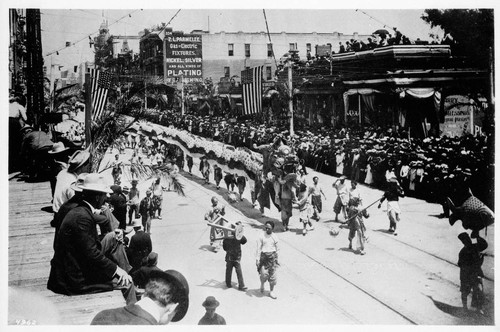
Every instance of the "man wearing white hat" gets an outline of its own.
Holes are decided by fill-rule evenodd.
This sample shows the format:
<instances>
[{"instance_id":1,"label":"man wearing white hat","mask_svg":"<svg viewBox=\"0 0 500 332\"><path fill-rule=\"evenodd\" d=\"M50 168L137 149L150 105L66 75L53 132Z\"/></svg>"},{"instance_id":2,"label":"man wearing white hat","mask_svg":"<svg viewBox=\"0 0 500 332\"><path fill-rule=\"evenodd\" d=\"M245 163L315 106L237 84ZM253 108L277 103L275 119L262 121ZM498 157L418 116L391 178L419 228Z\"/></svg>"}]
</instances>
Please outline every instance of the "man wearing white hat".
<instances>
[{"instance_id":1,"label":"man wearing white hat","mask_svg":"<svg viewBox=\"0 0 500 332\"><path fill-rule=\"evenodd\" d=\"M68 212L61 224L55 246L47 288L56 293L70 295L109 291L118 286L129 286L132 280L130 276L114 262L104 256L101 250L101 244L98 238L96 227L96 215L106 199L106 195L112 192L105 183L102 174L92 173L86 176L83 182L79 187L82 189L81 200L77 207ZM128 294L135 296L135 291Z\"/></svg>"},{"instance_id":2,"label":"man wearing white hat","mask_svg":"<svg viewBox=\"0 0 500 332\"><path fill-rule=\"evenodd\" d=\"M50 168L50 180L49 178L50 183L52 196L54 195L57 179L59 172L68 167L67 160L68 162L68 149L70 148L65 147L63 142L56 142L48 152L48 153L53 159L52 164Z\"/></svg>"},{"instance_id":3,"label":"man wearing white hat","mask_svg":"<svg viewBox=\"0 0 500 332\"><path fill-rule=\"evenodd\" d=\"M88 150L79 150L74 153L70 158L68 162L68 168L61 171L58 173L53 199L53 212L57 213L61 205L67 201L74 195L74 191L70 188L71 184L77 180L79 174L83 173L87 171L90 154Z\"/></svg>"}]
</instances>

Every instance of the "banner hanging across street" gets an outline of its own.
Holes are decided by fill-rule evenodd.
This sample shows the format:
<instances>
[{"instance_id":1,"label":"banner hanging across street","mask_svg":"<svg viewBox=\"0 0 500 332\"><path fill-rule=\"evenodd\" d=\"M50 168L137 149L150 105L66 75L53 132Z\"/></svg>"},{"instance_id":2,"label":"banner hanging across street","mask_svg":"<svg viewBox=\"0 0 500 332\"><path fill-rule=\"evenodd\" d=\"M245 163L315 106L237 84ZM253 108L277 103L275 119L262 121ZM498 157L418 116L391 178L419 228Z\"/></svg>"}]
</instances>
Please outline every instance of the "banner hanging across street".
<instances>
[{"instance_id":1,"label":"banner hanging across street","mask_svg":"<svg viewBox=\"0 0 500 332\"><path fill-rule=\"evenodd\" d=\"M177 78L182 77L185 83L198 82L203 82L202 69L202 35L175 33L171 35L167 35L165 39L165 82L172 84L176 82Z\"/></svg>"},{"instance_id":2,"label":"banner hanging across street","mask_svg":"<svg viewBox=\"0 0 500 332\"><path fill-rule=\"evenodd\" d=\"M241 72L243 91L242 89L243 99L243 111L244 115L254 114L262 111L262 76L263 66L252 67Z\"/></svg>"}]
</instances>

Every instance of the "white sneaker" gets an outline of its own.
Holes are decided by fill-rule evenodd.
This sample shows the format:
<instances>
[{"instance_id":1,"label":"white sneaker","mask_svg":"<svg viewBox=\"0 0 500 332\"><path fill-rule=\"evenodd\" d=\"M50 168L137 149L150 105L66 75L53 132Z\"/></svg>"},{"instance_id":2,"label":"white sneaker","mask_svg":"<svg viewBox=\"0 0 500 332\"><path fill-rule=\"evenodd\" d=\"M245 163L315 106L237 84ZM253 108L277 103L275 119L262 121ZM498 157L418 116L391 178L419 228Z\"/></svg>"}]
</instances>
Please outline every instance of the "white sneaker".
<instances>
[{"instance_id":1,"label":"white sneaker","mask_svg":"<svg viewBox=\"0 0 500 332\"><path fill-rule=\"evenodd\" d=\"M273 299L277 299L277 297L273 291L272 290L269 294L269 296Z\"/></svg>"}]
</instances>

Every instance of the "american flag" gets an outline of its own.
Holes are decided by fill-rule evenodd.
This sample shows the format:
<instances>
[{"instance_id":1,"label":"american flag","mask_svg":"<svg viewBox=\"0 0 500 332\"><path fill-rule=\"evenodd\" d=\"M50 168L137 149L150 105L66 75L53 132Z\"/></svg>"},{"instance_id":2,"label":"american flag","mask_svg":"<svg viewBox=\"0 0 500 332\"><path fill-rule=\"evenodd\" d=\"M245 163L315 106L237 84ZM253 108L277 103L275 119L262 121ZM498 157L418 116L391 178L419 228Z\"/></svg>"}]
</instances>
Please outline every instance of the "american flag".
<instances>
[{"instance_id":1,"label":"american flag","mask_svg":"<svg viewBox=\"0 0 500 332\"><path fill-rule=\"evenodd\" d=\"M259 66L247 69L241 72L243 91L243 111L245 115L258 113L262 111L262 76L263 66Z\"/></svg>"},{"instance_id":2,"label":"american flag","mask_svg":"<svg viewBox=\"0 0 500 332\"><path fill-rule=\"evenodd\" d=\"M91 93L92 109L93 111L92 116L92 120L95 121L101 117L106 106L108 90L109 90L111 82L111 74L107 72L101 71L94 69L90 69L91 83Z\"/></svg>"}]
</instances>

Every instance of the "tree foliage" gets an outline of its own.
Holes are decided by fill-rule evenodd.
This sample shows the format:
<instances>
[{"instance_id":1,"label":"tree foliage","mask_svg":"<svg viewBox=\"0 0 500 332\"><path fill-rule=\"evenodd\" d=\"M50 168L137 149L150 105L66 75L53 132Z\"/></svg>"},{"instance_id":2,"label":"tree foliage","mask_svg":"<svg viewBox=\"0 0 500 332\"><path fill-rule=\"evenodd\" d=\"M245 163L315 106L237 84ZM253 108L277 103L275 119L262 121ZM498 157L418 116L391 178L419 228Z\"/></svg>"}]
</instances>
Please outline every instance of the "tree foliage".
<instances>
[{"instance_id":1,"label":"tree foliage","mask_svg":"<svg viewBox=\"0 0 500 332\"><path fill-rule=\"evenodd\" d=\"M421 18L433 27L441 27L446 34L450 33L454 41L452 44L452 55L457 56L466 56L470 57L472 63L483 68L488 67L488 55L490 46L494 51L494 13L492 9L426 9Z\"/></svg>"}]
</instances>

